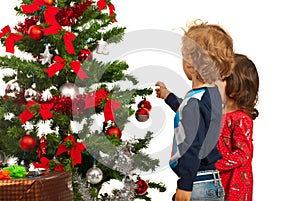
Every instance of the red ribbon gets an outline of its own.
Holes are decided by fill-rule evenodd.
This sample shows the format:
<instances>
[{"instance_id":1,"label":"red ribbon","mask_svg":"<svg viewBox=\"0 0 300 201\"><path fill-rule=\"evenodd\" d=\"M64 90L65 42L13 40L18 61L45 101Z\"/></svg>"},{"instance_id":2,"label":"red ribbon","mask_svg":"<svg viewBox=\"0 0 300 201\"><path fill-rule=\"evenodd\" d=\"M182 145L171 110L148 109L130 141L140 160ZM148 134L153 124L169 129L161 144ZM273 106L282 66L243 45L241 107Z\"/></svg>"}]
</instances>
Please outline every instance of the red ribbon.
<instances>
[{"instance_id":1,"label":"red ribbon","mask_svg":"<svg viewBox=\"0 0 300 201\"><path fill-rule=\"evenodd\" d=\"M47 72L49 77L52 77L56 73L62 69L63 69L66 63L66 61L61 57L57 55L54 58L54 63L49 66L45 71ZM69 65L73 71L77 74L80 79L83 80L88 77L85 73L81 68L81 64L80 61L73 61L69 63Z\"/></svg>"},{"instance_id":2,"label":"red ribbon","mask_svg":"<svg viewBox=\"0 0 300 201\"><path fill-rule=\"evenodd\" d=\"M101 88L101 89L94 93L90 94L85 97L85 109L97 106L100 104L103 99L106 100L105 106L104 109L104 117L106 122L110 120L114 122L115 121L114 116L113 110L117 110L121 105L121 103L120 102L108 99L108 98L107 94L103 88Z\"/></svg>"},{"instance_id":3,"label":"red ribbon","mask_svg":"<svg viewBox=\"0 0 300 201\"><path fill-rule=\"evenodd\" d=\"M16 42L22 39L24 37L18 34L12 33L11 34L11 30L9 26L8 25L6 26L1 30L2 32L0 34L0 38L4 37L8 32L9 34L5 42L6 46L6 52L14 53L14 42Z\"/></svg>"},{"instance_id":4,"label":"red ribbon","mask_svg":"<svg viewBox=\"0 0 300 201\"><path fill-rule=\"evenodd\" d=\"M40 10L40 6L45 5L44 1L42 0L34 0L34 2L32 4L28 5L22 5L21 8L23 12L23 13L27 14Z\"/></svg>"},{"instance_id":5,"label":"red ribbon","mask_svg":"<svg viewBox=\"0 0 300 201\"><path fill-rule=\"evenodd\" d=\"M59 8L58 7L48 6L46 10L45 11L44 15L46 23L49 24L49 27L48 27L43 30L44 34L45 35L54 34L58 34L59 32L62 28L58 22L57 21L55 17L55 15L59 12Z\"/></svg>"},{"instance_id":6,"label":"red ribbon","mask_svg":"<svg viewBox=\"0 0 300 201\"><path fill-rule=\"evenodd\" d=\"M49 165L50 161L49 159L45 157L41 157L40 159L40 163L33 162L32 165L33 163L34 168L40 168L49 169Z\"/></svg>"},{"instance_id":7,"label":"red ribbon","mask_svg":"<svg viewBox=\"0 0 300 201\"><path fill-rule=\"evenodd\" d=\"M17 117L20 118L22 120L22 124L26 123L29 120L34 116L34 112L32 112L30 111L30 107L37 105L39 104L37 103L33 101L29 101L26 106L27 109L20 115ZM52 113L49 111L52 109L53 105L53 103L43 103L45 104L40 104L39 103L40 107L39 112L43 119L44 120L45 120L49 119L53 117Z\"/></svg>"},{"instance_id":8,"label":"red ribbon","mask_svg":"<svg viewBox=\"0 0 300 201\"><path fill-rule=\"evenodd\" d=\"M59 145L57 150L56 155L57 156L65 152L67 152L69 153L72 160L72 164L73 168L76 164L81 164L82 160L81 152L86 148L85 144L77 142L75 142L74 137L73 135L68 135L64 140L64 142L71 141L73 145L73 148L72 146L71 150L66 147L64 143L63 143Z\"/></svg>"},{"instance_id":9,"label":"red ribbon","mask_svg":"<svg viewBox=\"0 0 300 201\"><path fill-rule=\"evenodd\" d=\"M114 16L115 10L115 9L114 5L110 3L110 4L107 5L106 0L99 0L97 3L99 11L100 11L107 7L108 5L109 11L109 15L111 18L113 14ZM111 21L113 22L117 22L116 18L115 18Z\"/></svg>"},{"instance_id":10,"label":"red ribbon","mask_svg":"<svg viewBox=\"0 0 300 201\"><path fill-rule=\"evenodd\" d=\"M64 35L63 38L65 43L66 49L69 54L73 54L75 55L76 53L73 46L72 41L75 40L76 37L75 34L72 33L67 31Z\"/></svg>"},{"instance_id":11,"label":"red ribbon","mask_svg":"<svg viewBox=\"0 0 300 201\"><path fill-rule=\"evenodd\" d=\"M48 159L49 158L43 157L40 159L40 163L37 163L33 162L34 168L40 168L49 169L50 167L49 168L49 163L52 161ZM58 163L57 162L54 168L55 171L60 172L64 170L64 166L62 164Z\"/></svg>"},{"instance_id":12,"label":"red ribbon","mask_svg":"<svg viewBox=\"0 0 300 201\"><path fill-rule=\"evenodd\" d=\"M115 12L115 8L113 4L110 4L108 5L110 13L110 17L112 17L112 14L113 16ZM115 18L111 21L113 22L117 22L116 18L114 17Z\"/></svg>"}]
</instances>

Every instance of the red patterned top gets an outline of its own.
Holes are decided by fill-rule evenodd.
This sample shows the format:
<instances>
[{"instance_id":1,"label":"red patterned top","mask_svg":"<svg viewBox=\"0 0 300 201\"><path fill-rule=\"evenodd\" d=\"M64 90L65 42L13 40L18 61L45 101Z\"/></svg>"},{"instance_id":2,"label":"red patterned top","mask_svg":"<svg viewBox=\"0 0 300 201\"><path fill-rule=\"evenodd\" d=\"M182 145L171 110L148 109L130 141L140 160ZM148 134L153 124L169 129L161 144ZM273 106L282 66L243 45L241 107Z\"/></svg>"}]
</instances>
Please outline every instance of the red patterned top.
<instances>
[{"instance_id":1,"label":"red patterned top","mask_svg":"<svg viewBox=\"0 0 300 201\"><path fill-rule=\"evenodd\" d=\"M215 164L217 169L220 171L220 174L225 191L225 200L234 201L252 201L253 185L252 163L253 151L252 137L253 131L253 120L244 112L240 110L237 110L232 112L226 113L223 118L223 124L220 137L217 146L223 157L224 158L220 160Z\"/></svg>"}]
</instances>

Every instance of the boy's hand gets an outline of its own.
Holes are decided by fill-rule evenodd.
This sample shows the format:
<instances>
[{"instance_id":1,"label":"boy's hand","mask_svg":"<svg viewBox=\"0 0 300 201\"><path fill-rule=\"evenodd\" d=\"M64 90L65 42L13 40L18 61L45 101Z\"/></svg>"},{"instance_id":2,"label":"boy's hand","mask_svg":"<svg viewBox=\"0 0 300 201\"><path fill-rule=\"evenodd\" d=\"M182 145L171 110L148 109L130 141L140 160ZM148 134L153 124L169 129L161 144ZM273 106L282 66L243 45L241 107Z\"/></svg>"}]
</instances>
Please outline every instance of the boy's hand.
<instances>
[{"instance_id":1,"label":"boy's hand","mask_svg":"<svg viewBox=\"0 0 300 201\"><path fill-rule=\"evenodd\" d=\"M179 189L177 189L176 192L175 197L175 201L190 201L192 193L192 191L187 191Z\"/></svg>"},{"instance_id":2,"label":"boy's hand","mask_svg":"<svg viewBox=\"0 0 300 201\"><path fill-rule=\"evenodd\" d=\"M155 86L159 86L160 87L155 89L156 93L156 96L159 98L166 99L167 97L171 92L168 90L163 82L158 81L155 85Z\"/></svg>"}]
</instances>

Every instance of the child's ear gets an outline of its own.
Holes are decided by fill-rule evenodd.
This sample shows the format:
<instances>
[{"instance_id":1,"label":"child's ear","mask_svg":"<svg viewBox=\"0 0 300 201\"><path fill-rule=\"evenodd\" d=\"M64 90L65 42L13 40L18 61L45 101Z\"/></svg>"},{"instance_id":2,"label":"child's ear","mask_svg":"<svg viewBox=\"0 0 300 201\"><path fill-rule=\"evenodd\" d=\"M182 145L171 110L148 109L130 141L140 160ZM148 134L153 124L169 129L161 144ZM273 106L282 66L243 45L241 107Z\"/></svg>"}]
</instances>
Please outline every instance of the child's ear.
<instances>
[{"instance_id":1,"label":"child's ear","mask_svg":"<svg viewBox=\"0 0 300 201\"><path fill-rule=\"evenodd\" d=\"M197 70L193 67L190 67L189 70L190 73L193 74L198 74Z\"/></svg>"}]
</instances>

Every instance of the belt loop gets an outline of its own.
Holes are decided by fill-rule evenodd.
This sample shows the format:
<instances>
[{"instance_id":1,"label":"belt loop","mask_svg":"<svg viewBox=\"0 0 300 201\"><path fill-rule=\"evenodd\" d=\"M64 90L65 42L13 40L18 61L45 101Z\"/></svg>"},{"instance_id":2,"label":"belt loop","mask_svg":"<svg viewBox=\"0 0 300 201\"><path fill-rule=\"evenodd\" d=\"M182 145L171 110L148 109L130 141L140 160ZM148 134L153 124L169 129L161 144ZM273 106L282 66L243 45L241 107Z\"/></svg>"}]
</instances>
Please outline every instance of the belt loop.
<instances>
[{"instance_id":1,"label":"belt loop","mask_svg":"<svg viewBox=\"0 0 300 201\"><path fill-rule=\"evenodd\" d=\"M215 171L213 169L212 173L214 180L214 185L217 186L217 180L215 175Z\"/></svg>"}]
</instances>

